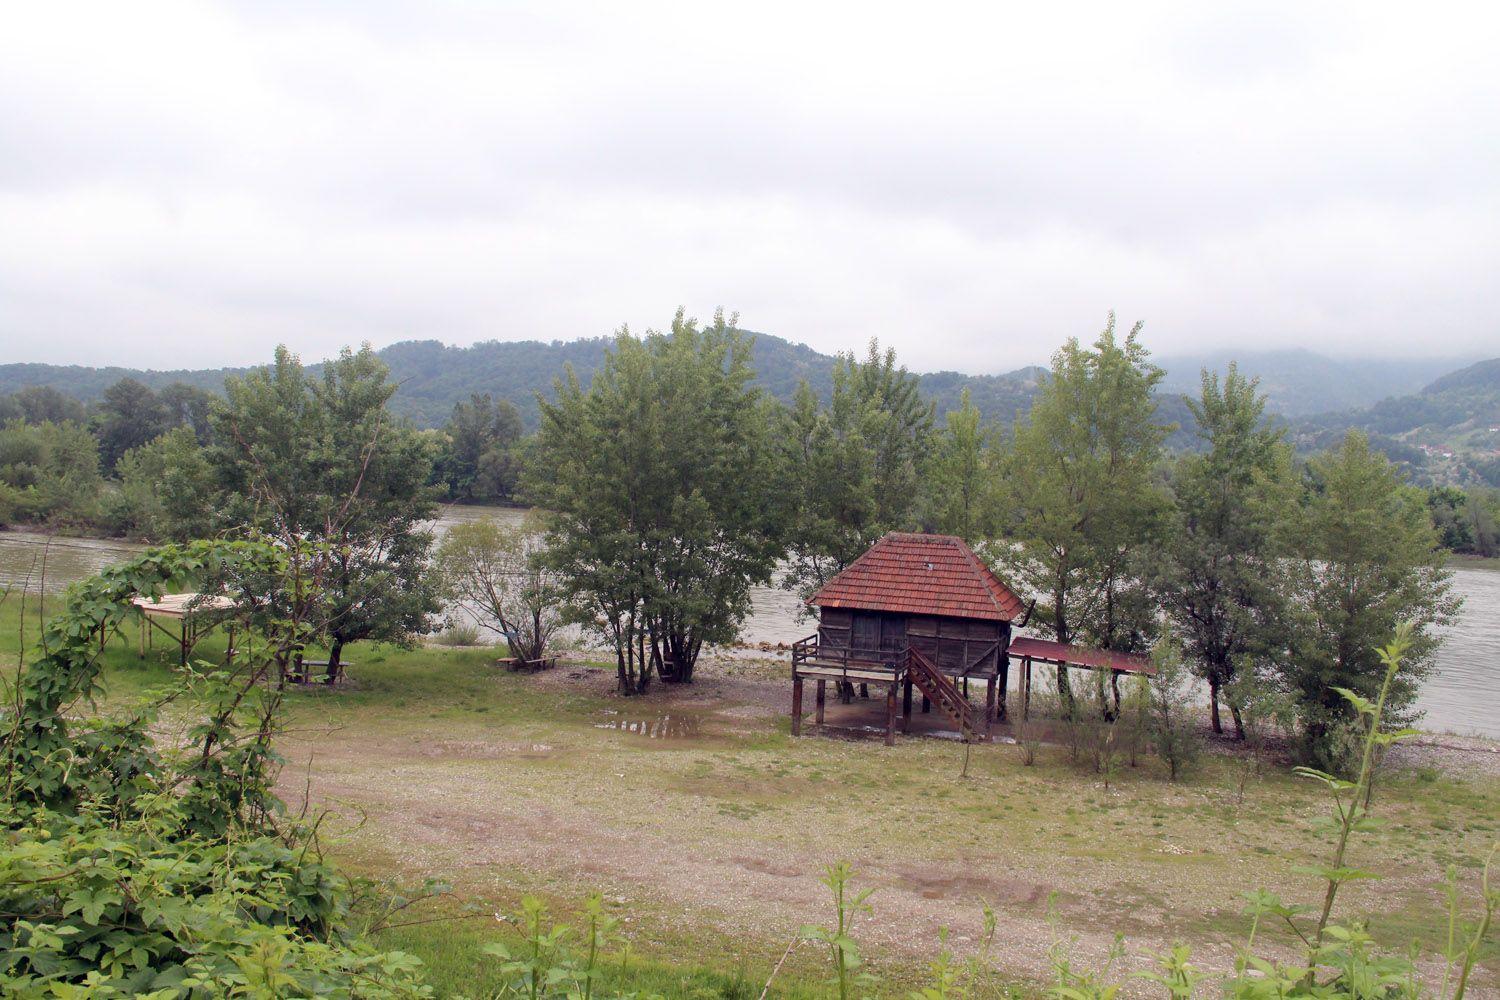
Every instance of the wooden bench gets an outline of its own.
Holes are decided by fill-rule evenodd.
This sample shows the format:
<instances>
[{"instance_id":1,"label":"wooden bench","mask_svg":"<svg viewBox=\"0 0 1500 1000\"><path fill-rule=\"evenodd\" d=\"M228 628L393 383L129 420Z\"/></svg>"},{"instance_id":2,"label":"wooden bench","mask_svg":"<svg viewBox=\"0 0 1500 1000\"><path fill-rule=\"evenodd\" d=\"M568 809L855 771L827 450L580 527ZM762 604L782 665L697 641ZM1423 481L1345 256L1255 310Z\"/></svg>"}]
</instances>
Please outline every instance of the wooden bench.
<instances>
[{"instance_id":1,"label":"wooden bench","mask_svg":"<svg viewBox=\"0 0 1500 1000\"><path fill-rule=\"evenodd\" d=\"M321 677L314 681L309 668L326 668L330 665L328 660L305 660L298 657L289 666L286 679L298 684L326 683L326 677ZM333 678L333 682L337 683L345 679L345 670L355 664L348 661L340 661Z\"/></svg>"},{"instance_id":2,"label":"wooden bench","mask_svg":"<svg viewBox=\"0 0 1500 1000\"><path fill-rule=\"evenodd\" d=\"M553 669L557 666L558 657L553 656L537 659L528 660L514 657L500 658L496 663L510 670L520 672L536 672Z\"/></svg>"}]
</instances>

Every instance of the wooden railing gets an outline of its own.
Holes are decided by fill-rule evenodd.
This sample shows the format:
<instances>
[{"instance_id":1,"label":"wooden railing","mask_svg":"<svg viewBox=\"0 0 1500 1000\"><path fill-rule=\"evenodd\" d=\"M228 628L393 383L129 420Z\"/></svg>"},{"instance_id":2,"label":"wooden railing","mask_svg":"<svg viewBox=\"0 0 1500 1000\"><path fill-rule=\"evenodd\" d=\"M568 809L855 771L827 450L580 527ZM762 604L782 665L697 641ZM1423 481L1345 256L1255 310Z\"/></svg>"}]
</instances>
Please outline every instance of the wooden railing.
<instances>
[{"instance_id":1,"label":"wooden railing","mask_svg":"<svg viewBox=\"0 0 1500 1000\"><path fill-rule=\"evenodd\" d=\"M792 646L792 663L794 676L800 666L815 665L819 667L867 672L888 672L894 677L902 672L906 655L905 647L897 650L873 648L854 648L820 643L817 634L794 642Z\"/></svg>"}]
</instances>

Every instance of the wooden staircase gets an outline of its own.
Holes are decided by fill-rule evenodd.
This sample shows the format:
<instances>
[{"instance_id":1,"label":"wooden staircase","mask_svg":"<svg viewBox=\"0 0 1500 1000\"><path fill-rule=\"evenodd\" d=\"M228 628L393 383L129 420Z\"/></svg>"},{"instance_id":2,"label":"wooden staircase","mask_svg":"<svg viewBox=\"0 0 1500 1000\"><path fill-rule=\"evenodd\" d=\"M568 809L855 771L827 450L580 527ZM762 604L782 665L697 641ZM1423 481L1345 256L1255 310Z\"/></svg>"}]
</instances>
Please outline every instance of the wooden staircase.
<instances>
[{"instance_id":1,"label":"wooden staircase","mask_svg":"<svg viewBox=\"0 0 1500 1000\"><path fill-rule=\"evenodd\" d=\"M938 707L954 721L966 742L974 739L973 707L949 677L941 673L928 657L910 646L906 646L905 673L912 684L926 696L930 703Z\"/></svg>"}]
</instances>

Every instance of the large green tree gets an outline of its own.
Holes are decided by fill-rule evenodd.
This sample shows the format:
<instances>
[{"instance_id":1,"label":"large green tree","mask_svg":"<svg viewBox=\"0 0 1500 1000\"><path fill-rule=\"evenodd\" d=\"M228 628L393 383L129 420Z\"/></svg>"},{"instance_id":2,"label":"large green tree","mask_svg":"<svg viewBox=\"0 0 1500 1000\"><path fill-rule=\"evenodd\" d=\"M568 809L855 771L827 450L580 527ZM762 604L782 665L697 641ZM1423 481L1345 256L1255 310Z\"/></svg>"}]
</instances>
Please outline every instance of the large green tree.
<instances>
[{"instance_id":1,"label":"large green tree","mask_svg":"<svg viewBox=\"0 0 1500 1000\"><path fill-rule=\"evenodd\" d=\"M444 430L444 447L437 464L437 472L446 485L450 498L463 501L486 500L509 500L513 498L519 476L519 443L523 432L519 411L510 401L476 393L468 400L457 403Z\"/></svg>"},{"instance_id":2,"label":"large green tree","mask_svg":"<svg viewBox=\"0 0 1500 1000\"><path fill-rule=\"evenodd\" d=\"M1189 402L1205 451L1181 456L1172 468L1170 482L1174 501L1157 557L1149 561L1149 576L1162 608L1183 642L1184 652L1209 687L1213 730L1221 733L1220 696L1235 679L1237 664L1253 654L1276 626L1279 570L1276 526L1288 500L1291 458L1282 434L1264 421L1265 398L1257 390L1258 381L1245 378L1232 363L1221 381L1217 374L1203 371L1200 398ZM1237 704L1230 700L1237 736L1245 736Z\"/></svg>"},{"instance_id":3,"label":"large green tree","mask_svg":"<svg viewBox=\"0 0 1500 1000\"><path fill-rule=\"evenodd\" d=\"M62 526L78 526L90 523L96 514L102 485L96 441L86 428L75 422L54 423L47 421L36 424L13 421L0 428L0 525L13 520Z\"/></svg>"},{"instance_id":4,"label":"large green tree","mask_svg":"<svg viewBox=\"0 0 1500 1000\"><path fill-rule=\"evenodd\" d=\"M752 380L751 339L720 311L706 328L678 311L669 331L638 338L623 329L586 390L572 372L556 384L556 399L541 402L542 422L529 484L531 498L552 512L546 561L560 575L566 594L588 611L586 621L615 647L621 692L644 693L653 675L667 681L690 682L702 645L732 641L750 606L750 586L768 581L781 551L781 514L768 407Z\"/></svg>"},{"instance_id":5,"label":"large green tree","mask_svg":"<svg viewBox=\"0 0 1500 1000\"><path fill-rule=\"evenodd\" d=\"M932 405L921 395L918 378L896 363L894 350L881 351L873 339L863 361L851 353L839 355L834 368L831 395L825 407L805 382L799 385L792 407L785 412L779 437L784 465L783 486L792 501L793 516L789 531L789 564L784 583L809 594L846 567L887 531L917 527L922 495L921 470L929 452L934 419Z\"/></svg>"},{"instance_id":6,"label":"large green tree","mask_svg":"<svg viewBox=\"0 0 1500 1000\"><path fill-rule=\"evenodd\" d=\"M428 487L432 458L422 437L386 412L394 388L384 364L366 345L357 353L346 349L314 378L285 347L278 348L273 366L226 380L226 403L216 414L211 458L225 493L223 508L226 524L250 524L289 544L295 539L327 545L330 554L320 583L331 607L326 632L330 647L329 681L334 680L345 644L367 638L404 642L430 626L429 616L438 610L438 584L426 565L433 535L424 525L436 512Z\"/></svg>"},{"instance_id":7,"label":"large green tree","mask_svg":"<svg viewBox=\"0 0 1500 1000\"><path fill-rule=\"evenodd\" d=\"M99 442L100 457L106 470L113 470L117 461L124 453L147 443L166 431L171 425L169 411L153 389L132 378L125 377L106 388L94 417L95 433Z\"/></svg>"},{"instance_id":8,"label":"large green tree","mask_svg":"<svg viewBox=\"0 0 1500 1000\"><path fill-rule=\"evenodd\" d=\"M1313 458L1306 467L1304 500L1284 520L1286 547L1292 554L1281 567L1286 633L1279 668L1296 701L1305 758L1322 766L1340 766L1347 732L1357 719L1341 688L1374 701L1386 671L1378 652L1401 623L1409 624L1411 642L1403 668L1394 681L1387 704L1387 719L1398 723L1410 720L1419 684L1430 672L1441 638L1438 628L1452 620L1462 604L1452 593L1451 575L1421 495L1404 487L1389 460L1371 449L1365 435L1351 430L1336 449Z\"/></svg>"},{"instance_id":9,"label":"large green tree","mask_svg":"<svg viewBox=\"0 0 1500 1000\"><path fill-rule=\"evenodd\" d=\"M1063 642L1082 641L1113 649L1142 649L1155 627L1155 610L1141 585L1142 559L1149 550L1166 508L1165 494L1153 475L1170 427L1156 423L1153 390L1163 375L1139 340L1140 322L1122 339L1116 335L1114 313L1091 348L1071 339L1056 353L1027 418L1017 423L1003 462L1000 484L1008 545L997 547L997 555L1018 585L1039 596L1035 622ZM1064 701L1072 701L1065 669L1058 668L1058 686Z\"/></svg>"},{"instance_id":10,"label":"large green tree","mask_svg":"<svg viewBox=\"0 0 1500 1000\"><path fill-rule=\"evenodd\" d=\"M127 451L116 464L117 487L104 501L106 523L115 532L162 542L206 538L213 532L216 487L213 470L191 427L179 426L146 444Z\"/></svg>"}]
</instances>

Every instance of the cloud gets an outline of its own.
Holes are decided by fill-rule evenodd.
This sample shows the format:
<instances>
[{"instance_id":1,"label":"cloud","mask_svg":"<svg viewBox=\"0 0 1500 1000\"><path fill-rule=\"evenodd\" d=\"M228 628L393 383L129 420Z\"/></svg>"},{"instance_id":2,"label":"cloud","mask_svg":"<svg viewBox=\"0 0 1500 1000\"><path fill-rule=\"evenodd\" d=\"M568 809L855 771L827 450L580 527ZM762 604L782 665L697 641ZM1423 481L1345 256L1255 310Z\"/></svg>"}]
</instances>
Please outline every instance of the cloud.
<instances>
[{"instance_id":1,"label":"cloud","mask_svg":"<svg viewBox=\"0 0 1500 1000\"><path fill-rule=\"evenodd\" d=\"M751 326L832 351L878 336L914 367L996 371L1044 359L1061 338L1095 332L1108 309L1147 321L1147 342L1158 352L1237 344L1400 354L1494 350L1500 217L1499 73L1486 46L1497 17L1484 8L1423 13L1368 5L1033 5L1034 10L757 4L727 13L708 5L31 4L0 41L0 359L183 366L257 362L282 340L312 358L360 340L570 338L662 324L679 303L704 316L721 303Z\"/></svg>"}]
</instances>

